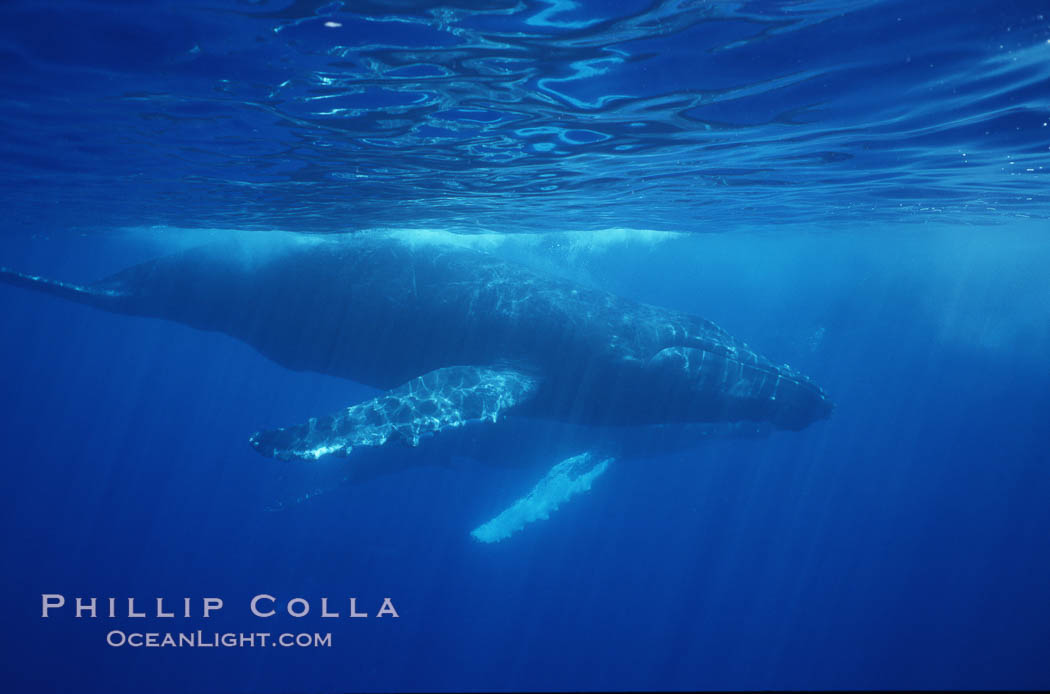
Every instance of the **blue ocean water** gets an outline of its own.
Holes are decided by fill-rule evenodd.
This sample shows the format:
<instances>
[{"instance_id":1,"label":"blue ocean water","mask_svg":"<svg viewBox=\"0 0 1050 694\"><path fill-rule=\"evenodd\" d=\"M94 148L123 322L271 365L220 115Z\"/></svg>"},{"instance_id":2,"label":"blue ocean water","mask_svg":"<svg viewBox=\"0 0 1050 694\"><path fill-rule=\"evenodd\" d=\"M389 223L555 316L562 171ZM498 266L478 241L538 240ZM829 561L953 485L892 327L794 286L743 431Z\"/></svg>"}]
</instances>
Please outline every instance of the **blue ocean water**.
<instances>
[{"instance_id":1,"label":"blue ocean water","mask_svg":"<svg viewBox=\"0 0 1050 694\"><path fill-rule=\"evenodd\" d=\"M888 688L1045 688L1050 686L1050 472L1050 241L1050 12L1039 2L590 2L563 0L372 2L8 2L0 6L0 266L85 283L151 257L233 235L345 233L381 229L434 239L451 233L541 271L708 318L817 381L837 404L831 419L764 438L712 440L689 452L619 461L587 492L505 542L483 546L467 533L527 491L555 460L517 468L480 460L405 469L274 511L271 506L311 488L300 468L259 456L246 444L249 433L323 414L375 395L374 389L320 374L287 370L230 337L161 321L114 315L0 285L5 503L1 506L6 614L1 660L8 689L203 692ZM106 645L109 630L331 632L331 648L117 648ZM213 618L74 618L70 606L43 620L41 594L151 600L222 596L226 605ZM259 593L311 601L309 617L252 618L246 606ZM337 621L316 616L325 597L345 615ZM394 600L399 617L374 618L384 596ZM371 619L345 619L351 595Z\"/></svg>"}]
</instances>

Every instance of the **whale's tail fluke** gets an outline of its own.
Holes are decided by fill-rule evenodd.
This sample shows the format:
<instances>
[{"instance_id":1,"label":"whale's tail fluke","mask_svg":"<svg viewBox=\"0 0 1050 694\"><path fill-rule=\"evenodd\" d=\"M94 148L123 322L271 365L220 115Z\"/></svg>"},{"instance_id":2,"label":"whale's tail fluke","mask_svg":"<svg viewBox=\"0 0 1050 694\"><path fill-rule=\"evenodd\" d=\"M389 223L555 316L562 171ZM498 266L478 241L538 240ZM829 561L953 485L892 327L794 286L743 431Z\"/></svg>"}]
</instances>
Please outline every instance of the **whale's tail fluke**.
<instances>
[{"instance_id":1,"label":"whale's tail fluke","mask_svg":"<svg viewBox=\"0 0 1050 694\"><path fill-rule=\"evenodd\" d=\"M0 267L0 282L7 284L58 296L68 300L108 310L118 310L126 294L110 289L105 289L93 286L79 285L33 275L21 273Z\"/></svg>"}]
</instances>

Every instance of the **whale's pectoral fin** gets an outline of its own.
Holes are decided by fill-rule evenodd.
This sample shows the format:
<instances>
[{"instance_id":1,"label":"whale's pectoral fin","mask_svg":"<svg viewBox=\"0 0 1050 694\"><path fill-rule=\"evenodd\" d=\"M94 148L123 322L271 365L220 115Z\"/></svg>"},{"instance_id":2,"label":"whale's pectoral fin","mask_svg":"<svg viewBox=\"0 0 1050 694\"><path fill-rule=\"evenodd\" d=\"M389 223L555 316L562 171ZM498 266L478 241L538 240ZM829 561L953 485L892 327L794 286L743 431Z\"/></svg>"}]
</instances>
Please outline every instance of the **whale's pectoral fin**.
<instances>
[{"instance_id":1,"label":"whale's pectoral fin","mask_svg":"<svg viewBox=\"0 0 1050 694\"><path fill-rule=\"evenodd\" d=\"M454 366L431 371L373 399L347 408L330 416L309 419L305 424L261 432L253 435L249 442L261 454L284 460L315 460L328 455L348 455L355 447L375 447L397 442L415 447L427 436L477 423L495 422L511 408L528 398L535 391L536 381L532 377L512 369L467 366Z\"/></svg>"},{"instance_id":2,"label":"whale's pectoral fin","mask_svg":"<svg viewBox=\"0 0 1050 694\"><path fill-rule=\"evenodd\" d=\"M101 283L93 285L80 285L13 271L0 266L0 283L15 286L61 297L68 300L93 306L107 310L120 311L127 298L121 291L104 287Z\"/></svg>"},{"instance_id":3,"label":"whale's pectoral fin","mask_svg":"<svg viewBox=\"0 0 1050 694\"><path fill-rule=\"evenodd\" d=\"M510 537L528 524L538 520L546 520L561 504L578 494L589 490L594 480L604 473L613 458L603 458L588 452L567 459L553 466L528 494L518 500L495 517L473 530L471 534L476 540L486 543L498 542Z\"/></svg>"}]
</instances>

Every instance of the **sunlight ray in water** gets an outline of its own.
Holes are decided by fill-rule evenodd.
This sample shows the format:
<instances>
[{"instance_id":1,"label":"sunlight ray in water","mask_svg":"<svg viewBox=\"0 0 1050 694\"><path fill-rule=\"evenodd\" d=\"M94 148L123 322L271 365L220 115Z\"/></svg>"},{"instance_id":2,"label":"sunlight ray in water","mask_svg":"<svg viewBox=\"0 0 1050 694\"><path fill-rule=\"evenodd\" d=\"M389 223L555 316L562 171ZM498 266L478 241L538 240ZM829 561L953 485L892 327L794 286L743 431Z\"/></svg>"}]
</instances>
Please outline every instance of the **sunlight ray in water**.
<instances>
[{"instance_id":1,"label":"sunlight ray in water","mask_svg":"<svg viewBox=\"0 0 1050 694\"><path fill-rule=\"evenodd\" d=\"M6 0L0 3L0 429L4 467L0 590L8 599L0 656L3 691L192 692L1030 690L1048 690L1050 416L1050 15L1041 0L322 0Z\"/></svg>"}]
</instances>

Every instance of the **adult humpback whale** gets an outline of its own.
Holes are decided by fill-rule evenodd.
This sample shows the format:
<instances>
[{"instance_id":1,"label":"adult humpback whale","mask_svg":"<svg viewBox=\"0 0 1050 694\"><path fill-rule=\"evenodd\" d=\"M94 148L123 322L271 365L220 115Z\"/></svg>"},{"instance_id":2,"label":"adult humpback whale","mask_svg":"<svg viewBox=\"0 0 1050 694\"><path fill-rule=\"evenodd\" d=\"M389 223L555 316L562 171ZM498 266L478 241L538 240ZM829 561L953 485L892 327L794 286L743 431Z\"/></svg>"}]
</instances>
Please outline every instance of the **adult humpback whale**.
<instances>
[{"instance_id":1,"label":"adult humpback whale","mask_svg":"<svg viewBox=\"0 0 1050 694\"><path fill-rule=\"evenodd\" d=\"M632 433L643 430L660 440L672 428L678 438L735 422L757 422L795 431L829 415L833 406L819 387L786 365L778 366L707 320L546 277L486 253L454 245L417 244L390 235L356 234L338 238L298 237L260 243L231 239L138 264L91 285L81 286L0 269L0 280L115 312L163 318L237 337L283 366L343 377L387 391L378 397L299 425L257 433L249 440L258 453L282 459L314 460L386 449L398 442L425 452L464 435L483 438L514 421L551 421L583 431ZM589 486L610 461L601 446L559 462L527 496L473 533L480 540L500 540Z\"/></svg>"}]
</instances>

